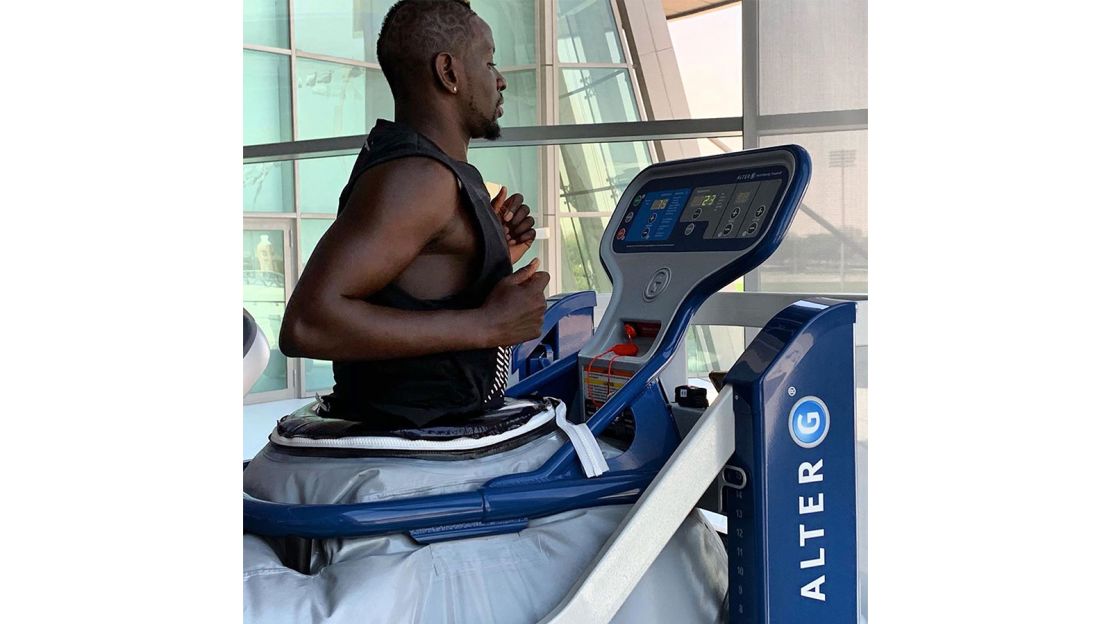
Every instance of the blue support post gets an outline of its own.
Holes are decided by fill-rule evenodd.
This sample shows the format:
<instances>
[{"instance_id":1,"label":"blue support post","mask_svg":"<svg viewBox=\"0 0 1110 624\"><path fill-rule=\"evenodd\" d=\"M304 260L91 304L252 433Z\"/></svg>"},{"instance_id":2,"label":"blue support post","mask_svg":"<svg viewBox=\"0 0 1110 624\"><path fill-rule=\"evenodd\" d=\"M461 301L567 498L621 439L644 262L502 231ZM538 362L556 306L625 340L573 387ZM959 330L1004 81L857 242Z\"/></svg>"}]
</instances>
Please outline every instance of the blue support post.
<instances>
[{"instance_id":1,"label":"blue support post","mask_svg":"<svg viewBox=\"0 0 1110 624\"><path fill-rule=\"evenodd\" d=\"M725 377L733 385L737 450L725 469L724 502L729 524L728 538L730 623L815 622L830 624L857 622L853 345L854 303L817 299L797 302L781 312L765 327Z\"/></svg>"}]
</instances>

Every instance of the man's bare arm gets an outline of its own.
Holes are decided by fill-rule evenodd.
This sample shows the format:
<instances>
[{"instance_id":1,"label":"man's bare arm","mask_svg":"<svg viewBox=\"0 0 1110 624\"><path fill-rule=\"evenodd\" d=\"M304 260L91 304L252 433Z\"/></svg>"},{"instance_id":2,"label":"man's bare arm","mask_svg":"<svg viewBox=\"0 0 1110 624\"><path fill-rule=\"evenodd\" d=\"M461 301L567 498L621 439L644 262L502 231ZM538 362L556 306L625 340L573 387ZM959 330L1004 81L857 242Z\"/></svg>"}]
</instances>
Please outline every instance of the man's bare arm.
<instances>
[{"instance_id":1,"label":"man's bare arm","mask_svg":"<svg viewBox=\"0 0 1110 624\"><path fill-rule=\"evenodd\" d=\"M280 349L289 356L333 360L364 360L406 357L439 352L491 347L504 342L508 336L496 326L496 320L478 310L406 311L370 304L363 300L388 285L445 229L457 213L458 191L455 176L442 164L427 158L406 158L376 167L360 177L344 210L319 243L289 301L280 336Z\"/></svg>"}]
</instances>

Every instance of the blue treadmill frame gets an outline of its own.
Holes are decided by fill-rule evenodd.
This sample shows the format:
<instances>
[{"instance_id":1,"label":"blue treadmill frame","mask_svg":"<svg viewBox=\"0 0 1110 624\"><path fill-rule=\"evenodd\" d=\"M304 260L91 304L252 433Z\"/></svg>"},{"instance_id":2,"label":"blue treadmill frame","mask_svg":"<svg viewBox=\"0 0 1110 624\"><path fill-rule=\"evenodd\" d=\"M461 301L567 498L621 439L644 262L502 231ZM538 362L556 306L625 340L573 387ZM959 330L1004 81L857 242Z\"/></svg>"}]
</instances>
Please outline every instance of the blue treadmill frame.
<instances>
[{"instance_id":1,"label":"blue treadmill frame","mask_svg":"<svg viewBox=\"0 0 1110 624\"><path fill-rule=\"evenodd\" d=\"M344 538L406 531L422 542L519 531L530 519L593 506L634 503L679 445L679 435L657 377L676 351L695 312L709 296L761 264L777 249L786 235L811 176L811 163L808 153L796 144L744 151L748 155L785 150L790 152L796 164L779 209L764 236L745 254L708 276L681 302L654 355L588 421L589 429L598 437L622 411L631 410L635 424L635 436L628 450L609 461L610 470L598 477L586 478L568 441L536 471L492 479L474 491L376 502L332 505L284 504L259 500L244 494L244 532L271 537ZM522 397L537 394L557 397L572 405L578 390L578 357L565 357L508 389L507 396ZM658 168L686 161L654 164L636 176ZM726 154L700 159L706 162L735 156Z\"/></svg>"}]
</instances>

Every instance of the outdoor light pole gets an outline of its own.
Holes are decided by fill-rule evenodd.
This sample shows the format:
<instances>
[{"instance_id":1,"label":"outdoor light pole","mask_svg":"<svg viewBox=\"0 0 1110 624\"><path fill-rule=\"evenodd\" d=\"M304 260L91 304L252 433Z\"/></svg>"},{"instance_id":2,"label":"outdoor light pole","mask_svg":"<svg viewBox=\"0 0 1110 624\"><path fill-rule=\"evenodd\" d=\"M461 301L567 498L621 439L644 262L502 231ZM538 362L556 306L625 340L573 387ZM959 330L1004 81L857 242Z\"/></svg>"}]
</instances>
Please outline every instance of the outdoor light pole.
<instances>
[{"instance_id":1,"label":"outdoor light pole","mask_svg":"<svg viewBox=\"0 0 1110 624\"><path fill-rule=\"evenodd\" d=\"M841 194L841 221L840 228L842 235L847 236L846 227L845 175L846 168L855 166L856 150L852 149L844 150L830 150L829 155L829 167L840 168L841 172L840 176L841 180L840 188ZM840 245L840 269L841 289L846 289L845 282L846 278L845 245L841 240Z\"/></svg>"}]
</instances>

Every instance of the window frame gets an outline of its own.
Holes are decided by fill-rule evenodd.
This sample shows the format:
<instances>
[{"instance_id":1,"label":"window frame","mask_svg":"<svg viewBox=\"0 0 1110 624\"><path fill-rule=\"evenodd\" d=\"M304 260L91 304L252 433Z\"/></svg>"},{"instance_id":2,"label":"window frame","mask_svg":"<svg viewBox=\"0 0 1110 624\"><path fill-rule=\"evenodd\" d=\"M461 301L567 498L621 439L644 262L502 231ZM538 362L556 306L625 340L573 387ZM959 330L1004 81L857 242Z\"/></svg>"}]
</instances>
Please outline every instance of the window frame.
<instances>
[{"instance_id":1,"label":"window frame","mask_svg":"<svg viewBox=\"0 0 1110 624\"><path fill-rule=\"evenodd\" d=\"M283 305L287 307L289 297L295 282L293 273L295 249L293 242L294 228L289 214L284 216L268 217L244 217L243 231L271 231L280 230L283 234L284 293L285 301ZM249 393L244 396L244 404L264 403L274 401L297 398L299 389L298 380L298 367L294 361L300 358L286 357L286 372L287 386L282 389ZM271 352L278 349L276 342L270 345ZM261 213L248 213L254 215Z\"/></svg>"}]
</instances>

